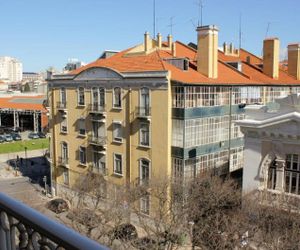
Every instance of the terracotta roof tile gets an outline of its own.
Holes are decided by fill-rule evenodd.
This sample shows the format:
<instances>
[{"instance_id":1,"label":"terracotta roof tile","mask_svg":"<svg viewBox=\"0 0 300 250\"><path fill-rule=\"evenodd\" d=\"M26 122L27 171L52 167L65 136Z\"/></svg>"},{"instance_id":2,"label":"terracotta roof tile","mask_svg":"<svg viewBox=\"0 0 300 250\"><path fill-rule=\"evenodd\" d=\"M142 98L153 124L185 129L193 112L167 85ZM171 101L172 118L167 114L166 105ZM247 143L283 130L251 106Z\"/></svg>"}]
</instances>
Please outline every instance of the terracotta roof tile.
<instances>
[{"instance_id":1,"label":"terracotta roof tile","mask_svg":"<svg viewBox=\"0 0 300 250\"><path fill-rule=\"evenodd\" d=\"M197 66L196 62L197 54L196 50L178 41L176 43L176 58L188 58L190 61L190 67L188 71L182 70L168 63L165 59L173 57L171 51L163 50L157 50L146 55L144 54L128 55L128 53L132 48L120 52L107 59L100 59L69 73L72 75L76 75L89 68L98 67L106 67L121 72L163 71L169 70L171 74L171 79L179 82L191 84L208 84L212 83L217 84L232 84L253 85L270 84L274 85L289 84L300 84L300 80L299 82L282 70L280 70L279 79L273 79L265 75L257 65L262 63L262 59L243 49L240 50L239 57L227 56L220 50L218 54L219 58L218 67L218 79L211 79L196 71ZM241 72L225 63L234 61L242 61L242 72ZM251 65L246 63L248 56L250 59Z\"/></svg>"}]
</instances>

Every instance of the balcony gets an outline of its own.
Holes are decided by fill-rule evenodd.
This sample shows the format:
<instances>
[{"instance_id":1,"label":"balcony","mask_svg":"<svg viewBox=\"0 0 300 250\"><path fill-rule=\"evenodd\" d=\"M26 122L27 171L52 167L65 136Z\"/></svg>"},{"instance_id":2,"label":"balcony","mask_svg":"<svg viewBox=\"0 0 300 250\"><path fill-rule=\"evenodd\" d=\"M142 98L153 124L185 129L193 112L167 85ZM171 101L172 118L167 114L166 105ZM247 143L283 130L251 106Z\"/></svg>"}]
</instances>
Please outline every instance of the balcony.
<instances>
[{"instance_id":1,"label":"balcony","mask_svg":"<svg viewBox=\"0 0 300 250\"><path fill-rule=\"evenodd\" d=\"M108 169L106 167L102 166L98 166L97 163L93 162L91 163L92 171L95 173L100 174L104 176L108 176Z\"/></svg>"},{"instance_id":2,"label":"balcony","mask_svg":"<svg viewBox=\"0 0 300 250\"><path fill-rule=\"evenodd\" d=\"M92 122L96 122L105 123L106 122L105 118L106 117L100 114L95 114L91 116L91 120Z\"/></svg>"},{"instance_id":3,"label":"balcony","mask_svg":"<svg viewBox=\"0 0 300 250\"><path fill-rule=\"evenodd\" d=\"M35 210L16 200L0 192L0 209L1 213L0 234L0 249L10 250L15 249L73 249L106 250L107 248L83 236L69 228L46 217Z\"/></svg>"},{"instance_id":4,"label":"balcony","mask_svg":"<svg viewBox=\"0 0 300 250\"><path fill-rule=\"evenodd\" d=\"M136 107L136 115L138 118L147 119L149 120L151 116L151 108L149 107Z\"/></svg>"},{"instance_id":5,"label":"balcony","mask_svg":"<svg viewBox=\"0 0 300 250\"><path fill-rule=\"evenodd\" d=\"M92 136L94 135L88 137L88 142L92 145L105 147L107 144L107 137L101 136Z\"/></svg>"},{"instance_id":6,"label":"balcony","mask_svg":"<svg viewBox=\"0 0 300 250\"><path fill-rule=\"evenodd\" d=\"M92 103L94 104L89 104L89 112L93 114L100 114L104 115L106 110L105 105L100 105L97 103Z\"/></svg>"},{"instance_id":7,"label":"balcony","mask_svg":"<svg viewBox=\"0 0 300 250\"><path fill-rule=\"evenodd\" d=\"M68 162L68 158L64 157L58 157L58 165L64 166L67 167L69 163Z\"/></svg>"},{"instance_id":8,"label":"balcony","mask_svg":"<svg viewBox=\"0 0 300 250\"><path fill-rule=\"evenodd\" d=\"M67 110L67 106L66 108L67 104L66 102L57 102L57 109L61 111L66 111Z\"/></svg>"}]
</instances>

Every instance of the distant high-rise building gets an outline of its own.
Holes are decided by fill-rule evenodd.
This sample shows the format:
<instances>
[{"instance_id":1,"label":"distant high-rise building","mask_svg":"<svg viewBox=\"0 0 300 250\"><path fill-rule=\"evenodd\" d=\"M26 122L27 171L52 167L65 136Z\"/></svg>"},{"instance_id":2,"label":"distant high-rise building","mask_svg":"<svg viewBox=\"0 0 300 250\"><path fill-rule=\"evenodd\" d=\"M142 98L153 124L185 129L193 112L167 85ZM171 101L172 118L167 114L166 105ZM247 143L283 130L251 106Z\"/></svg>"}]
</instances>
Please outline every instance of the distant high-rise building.
<instances>
[{"instance_id":1,"label":"distant high-rise building","mask_svg":"<svg viewBox=\"0 0 300 250\"><path fill-rule=\"evenodd\" d=\"M81 67L86 65L85 63L78 60L79 59L71 58L73 59L69 59L68 62L64 68L63 71L67 73L68 72L69 72L73 70L79 69Z\"/></svg>"},{"instance_id":2,"label":"distant high-rise building","mask_svg":"<svg viewBox=\"0 0 300 250\"><path fill-rule=\"evenodd\" d=\"M7 82L20 82L22 79L22 68L23 70L22 64L20 61L15 58L4 56L5 57L0 57L0 80Z\"/></svg>"}]
</instances>

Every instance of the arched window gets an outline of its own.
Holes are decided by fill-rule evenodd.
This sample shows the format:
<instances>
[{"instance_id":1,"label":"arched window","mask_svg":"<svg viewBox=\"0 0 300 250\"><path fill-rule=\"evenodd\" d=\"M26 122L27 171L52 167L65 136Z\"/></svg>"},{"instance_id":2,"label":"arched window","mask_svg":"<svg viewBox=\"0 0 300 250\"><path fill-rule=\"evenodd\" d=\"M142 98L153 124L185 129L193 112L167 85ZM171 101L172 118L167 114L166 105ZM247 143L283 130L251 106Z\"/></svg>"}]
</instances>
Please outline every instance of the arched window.
<instances>
[{"instance_id":1,"label":"arched window","mask_svg":"<svg viewBox=\"0 0 300 250\"><path fill-rule=\"evenodd\" d=\"M94 87L92 89L92 102L93 106L98 106L99 99L98 88Z\"/></svg>"},{"instance_id":2,"label":"arched window","mask_svg":"<svg viewBox=\"0 0 300 250\"><path fill-rule=\"evenodd\" d=\"M276 157L271 163L269 167L268 174L268 180L267 187L270 189L275 189L276 187Z\"/></svg>"},{"instance_id":3,"label":"arched window","mask_svg":"<svg viewBox=\"0 0 300 250\"><path fill-rule=\"evenodd\" d=\"M78 105L82 106L85 105L85 91L83 87L79 87L78 90Z\"/></svg>"},{"instance_id":4,"label":"arched window","mask_svg":"<svg viewBox=\"0 0 300 250\"><path fill-rule=\"evenodd\" d=\"M66 103L66 89L65 88L61 88L60 91L60 102L64 104Z\"/></svg>"},{"instance_id":5,"label":"arched window","mask_svg":"<svg viewBox=\"0 0 300 250\"><path fill-rule=\"evenodd\" d=\"M113 91L113 107L115 108L119 108L123 107L121 105L121 88L119 87L115 87Z\"/></svg>"},{"instance_id":6,"label":"arched window","mask_svg":"<svg viewBox=\"0 0 300 250\"><path fill-rule=\"evenodd\" d=\"M62 142L61 145L61 155L62 159L68 159L68 144L66 142Z\"/></svg>"},{"instance_id":7,"label":"arched window","mask_svg":"<svg viewBox=\"0 0 300 250\"><path fill-rule=\"evenodd\" d=\"M105 90L104 88L100 88L99 91L99 104L101 108L104 108L105 106Z\"/></svg>"},{"instance_id":8,"label":"arched window","mask_svg":"<svg viewBox=\"0 0 300 250\"><path fill-rule=\"evenodd\" d=\"M150 175L150 164L149 160L142 158L139 163L140 167L140 184L143 185L147 185L149 183Z\"/></svg>"}]
</instances>

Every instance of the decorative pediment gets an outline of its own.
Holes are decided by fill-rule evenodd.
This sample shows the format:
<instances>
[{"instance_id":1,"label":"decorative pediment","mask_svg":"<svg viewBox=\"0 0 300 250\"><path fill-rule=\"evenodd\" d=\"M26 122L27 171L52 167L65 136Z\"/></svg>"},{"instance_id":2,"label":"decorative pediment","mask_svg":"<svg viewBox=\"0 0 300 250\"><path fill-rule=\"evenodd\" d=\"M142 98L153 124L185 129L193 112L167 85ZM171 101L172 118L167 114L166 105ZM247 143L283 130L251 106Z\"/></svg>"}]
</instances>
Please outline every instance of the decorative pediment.
<instances>
[{"instance_id":1,"label":"decorative pediment","mask_svg":"<svg viewBox=\"0 0 300 250\"><path fill-rule=\"evenodd\" d=\"M90 68L82 72L77 76L73 79L76 80L113 80L122 79L122 75L119 73L111 69L107 68L100 67L98 68Z\"/></svg>"}]
</instances>

